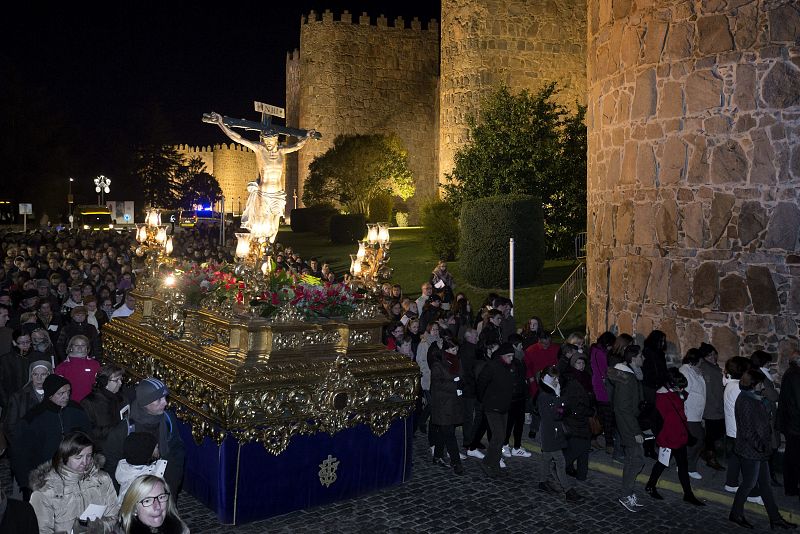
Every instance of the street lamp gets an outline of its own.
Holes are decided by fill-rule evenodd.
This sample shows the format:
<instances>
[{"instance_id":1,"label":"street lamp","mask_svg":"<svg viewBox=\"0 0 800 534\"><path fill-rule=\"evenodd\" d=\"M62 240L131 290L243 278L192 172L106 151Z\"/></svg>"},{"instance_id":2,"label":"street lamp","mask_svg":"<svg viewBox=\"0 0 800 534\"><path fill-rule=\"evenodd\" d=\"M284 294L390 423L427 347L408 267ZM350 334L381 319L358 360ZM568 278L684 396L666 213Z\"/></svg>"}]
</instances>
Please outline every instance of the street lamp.
<instances>
[{"instance_id":1,"label":"street lamp","mask_svg":"<svg viewBox=\"0 0 800 534\"><path fill-rule=\"evenodd\" d=\"M103 175L101 175L94 179L95 186L95 190L99 195L99 205L104 205L104 194L110 193L110 187L111 180Z\"/></svg>"},{"instance_id":2,"label":"street lamp","mask_svg":"<svg viewBox=\"0 0 800 534\"><path fill-rule=\"evenodd\" d=\"M72 216L72 206L73 202L72 187L72 183L74 182L74 178L73 177L69 177L68 182L68 196L67 200L68 204L68 212L67 216L70 217Z\"/></svg>"}]
</instances>

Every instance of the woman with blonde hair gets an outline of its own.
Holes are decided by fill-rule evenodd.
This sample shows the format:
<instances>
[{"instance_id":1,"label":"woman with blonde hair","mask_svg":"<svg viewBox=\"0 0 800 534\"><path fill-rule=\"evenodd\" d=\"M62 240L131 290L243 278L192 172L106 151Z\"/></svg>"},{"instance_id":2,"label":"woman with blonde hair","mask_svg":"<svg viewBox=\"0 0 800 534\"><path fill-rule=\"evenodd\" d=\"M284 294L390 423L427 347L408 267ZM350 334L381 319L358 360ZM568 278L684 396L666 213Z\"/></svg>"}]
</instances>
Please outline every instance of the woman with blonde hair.
<instances>
[{"instance_id":1,"label":"woman with blonde hair","mask_svg":"<svg viewBox=\"0 0 800 534\"><path fill-rule=\"evenodd\" d=\"M124 496L119 513L119 520L114 534L136 534L140 533L157 534L189 534L189 529L179 516L167 484L162 478L152 475L143 475L133 480Z\"/></svg>"}]
</instances>

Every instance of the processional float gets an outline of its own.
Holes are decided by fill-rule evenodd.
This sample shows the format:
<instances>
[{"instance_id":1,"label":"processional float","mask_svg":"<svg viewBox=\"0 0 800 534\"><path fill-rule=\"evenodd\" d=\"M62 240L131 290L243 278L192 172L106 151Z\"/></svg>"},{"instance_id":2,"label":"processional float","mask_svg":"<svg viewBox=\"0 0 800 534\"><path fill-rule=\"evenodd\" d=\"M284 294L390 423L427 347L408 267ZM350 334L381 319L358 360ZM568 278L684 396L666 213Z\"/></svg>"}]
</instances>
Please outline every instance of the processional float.
<instances>
[{"instance_id":1,"label":"processional float","mask_svg":"<svg viewBox=\"0 0 800 534\"><path fill-rule=\"evenodd\" d=\"M299 149L307 139L318 138L318 133L272 125L268 117L283 110L256 103L256 109L264 114L261 123L232 119L211 113L202 120L218 124L228 136L257 152L260 180L252 183L241 227L250 230L238 235L237 264L213 272L196 267L189 272L178 271L166 252L171 246L154 209L137 231L137 253L146 257L147 272L138 280L134 315L104 325L106 358L125 367L133 379L156 376L166 382L188 452L184 488L215 511L222 523L243 523L351 497L405 481L411 475L411 414L416 398L418 367L404 356L385 350L380 339L385 320L378 307L359 297L353 286L322 286L312 280L292 278L273 269L272 247L285 204L282 170L284 153ZM248 141L231 128L242 128L260 131L260 142ZM278 143L278 133L295 136L300 140L291 145Z\"/></svg>"}]
</instances>

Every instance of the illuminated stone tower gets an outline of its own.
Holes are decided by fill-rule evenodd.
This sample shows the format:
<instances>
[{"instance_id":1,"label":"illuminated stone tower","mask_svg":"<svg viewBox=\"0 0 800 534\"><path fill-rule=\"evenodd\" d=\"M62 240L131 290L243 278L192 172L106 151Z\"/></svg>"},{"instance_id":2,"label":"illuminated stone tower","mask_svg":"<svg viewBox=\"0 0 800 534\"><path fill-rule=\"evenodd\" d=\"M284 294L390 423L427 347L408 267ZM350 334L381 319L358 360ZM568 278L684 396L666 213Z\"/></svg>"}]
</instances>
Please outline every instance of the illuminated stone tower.
<instances>
[{"instance_id":1,"label":"illuminated stone tower","mask_svg":"<svg viewBox=\"0 0 800 534\"><path fill-rule=\"evenodd\" d=\"M718 347L722 359L751 353L756 347L775 352L797 335L800 316L800 90L800 14L796 1L589 0L588 105L588 269L589 323L592 339L607 329L646 335L654 327L667 333L671 353L678 355L705 340Z\"/></svg>"}]
</instances>

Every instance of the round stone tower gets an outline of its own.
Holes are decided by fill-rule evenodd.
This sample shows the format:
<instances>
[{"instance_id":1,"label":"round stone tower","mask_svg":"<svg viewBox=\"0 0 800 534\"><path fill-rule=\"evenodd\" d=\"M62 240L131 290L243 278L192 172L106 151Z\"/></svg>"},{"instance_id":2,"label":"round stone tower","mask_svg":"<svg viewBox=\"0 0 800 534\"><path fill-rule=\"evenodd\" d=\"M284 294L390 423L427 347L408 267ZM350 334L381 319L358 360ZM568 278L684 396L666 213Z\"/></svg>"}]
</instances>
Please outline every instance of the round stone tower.
<instances>
[{"instance_id":1,"label":"round stone tower","mask_svg":"<svg viewBox=\"0 0 800 534\"><path fill-rule=\"evenodd\" d=\"M704 340L716 345L722 359L751 353L756 347L779 353L796 344L800 314L800 52L800 12L795 0L588 0L588 15L588 289L590 334L593 339L606 329L646 336L655 327L667 333L672 355L681 355Z\"/></svg>"},{"instance_id":2,"label":"round stone tower","mask_svg":"<svg viewBox=\"0 0 800 534\"><path fill-rule=\"evenodd\" d=\"M505 84L515 92L525 89L536 90L549 81L557 81L561 90L557 98L560 102L569 106L586 101L586 0L441 0L441 56L439 100L439 179L441 183L452 167L454 154L468 139L467 117L478 113L482 97L501 84Z\"/></svg>"}]
</instances>

